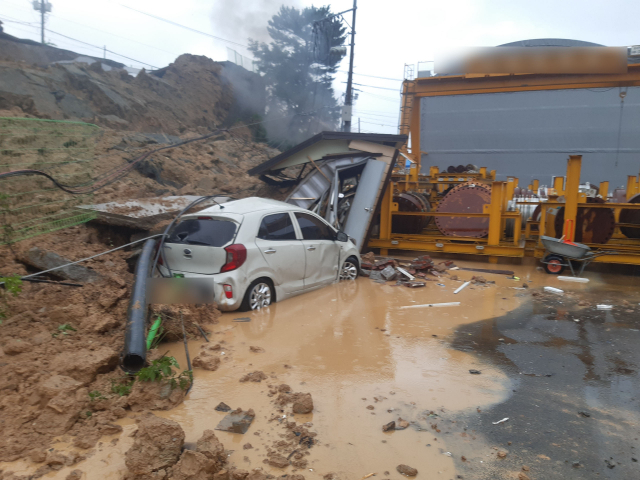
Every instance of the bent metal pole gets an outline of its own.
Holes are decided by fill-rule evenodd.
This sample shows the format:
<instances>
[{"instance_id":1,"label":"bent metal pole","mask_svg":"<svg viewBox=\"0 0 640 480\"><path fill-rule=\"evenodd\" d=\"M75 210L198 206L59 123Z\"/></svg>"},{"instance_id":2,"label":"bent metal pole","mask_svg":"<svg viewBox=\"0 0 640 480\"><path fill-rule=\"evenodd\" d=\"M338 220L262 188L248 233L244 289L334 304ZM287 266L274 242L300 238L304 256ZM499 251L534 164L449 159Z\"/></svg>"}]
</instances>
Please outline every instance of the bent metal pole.
<instances>
[{"instance_id":1,"label":"bent metal pole","mask_svg":"<svg viewBox=\"0 0 640 480\"><path fill-rule=\"evenodd\" d=\"M155 239L150 239L145 242L136 266L134 282L127 313L127 319L124 348L121 359L121 366L124 371L130 374L136 373L145 366L146 358L146 348L145 327L148 307L145 296L146 284L156 241Z\"/></svg>"}]
</instances>

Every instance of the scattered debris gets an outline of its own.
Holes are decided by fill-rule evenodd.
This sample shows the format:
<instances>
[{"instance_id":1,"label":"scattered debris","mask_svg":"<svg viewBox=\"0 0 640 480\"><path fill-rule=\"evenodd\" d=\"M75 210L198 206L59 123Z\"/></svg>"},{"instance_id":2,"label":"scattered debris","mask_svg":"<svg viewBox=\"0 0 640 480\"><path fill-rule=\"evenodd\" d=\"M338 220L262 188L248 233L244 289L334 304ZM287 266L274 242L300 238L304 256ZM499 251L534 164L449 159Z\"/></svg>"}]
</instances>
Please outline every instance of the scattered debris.
<instances>
[{"instance_id":1,"label":"scattered debris","mask_svg":"<svg viewBox=\"0 0 640 480\"><path fill-rule=\"evenodd\" d=\"M613 308L613 306L611 305L602 304L598 304L597 307L598 310L612 310Z\"/></svg>"},{"instance_id":2,"label":"scattered debris","mask_svg":"<svg viewBox=\"0 0 640 480\"><path fill-rule=\"evenodd\" d=\"M426 282L415 281L411 281L409 282L405 282L401 283L406 287L411 288L417 288L424 287L426 286Z\"/></svg>"},{"instance_id":3,"label":"scattered debris","mask_svg":"<svg viewBox=\"0 0 640 480\"><path fill-rule=\"evenodd\" d=\"M426 304L417 305L401 306L400 309L424 308L427 307L442 307L459 306L461 302L450 302L446 303Z\"/></svg>"},{"instance_id":4,"label":"scattered debris","mask_svg":"<svg viewBox=\"0 0 640 480\"><path fill-rule=\"evenodd\" d=\"M564 295L564 291L555 287L545 286L544 289L544 291L552 293L559 295Z\"/></svg>"},{"instance_id":5,"label":"scattered debris","mask_svg":"<svg viewBox=\"0 0 640 480\"><path fill-rule=\"evenodd\" d=\"M500 458L503 459L507 457L507 452L505 451L498 451L497 455L499 459Z\"/></svg>"},{"instance_id":6,"label":"scattered debris","mask_svg":"<svg viewBox=\"0 0 640 480\"><path fill-rule=\"evenodd\" d=\"M383 432L391 431L396 429L396 425L395 421L392 421L384 425L383 426L382 428Z\"/></svg>"},{"instance_id":7,"label":"scattered debris","mask_svg":"<svg viewBox=\"0 0 640 480\"><path fill-rule=\"evenodd\" d=\"M486 269L470 268L466 268L460 267L459 270L470 271L482 273L492 274L505 275L509 275L513 276L515 272L506 270L496 270Z\"/></svg>"},{"instance_id":8,"label":"scattered debris","mask_svg":"<svg viewBox=\"0 0 640 480\"><path fill-rule=\"evenodd\" d=\"M250 322L251 320L251 318L247 317L241 317L231 320L234 322Z\"/></svg>"},{"instance_id":9,"label":"scattered debris","mask_svg":"<svg viewBox=\"0 0 640 480\"><path fill-rule=\"evenodd\" d=\"M456 294L458 293L468 286L471 282L469 281L466 282L462 284L464 285L462 285L456 289L453 293Z\"/></svg>"},{"instance_id":10,"label":"scattered debris","mask_svg":"<svg viewBox=\"0 0 640 480\"><path fill-rule=\"evenodd\" d=\"M260 381L265 380L268 378L266 374L263 373L265 372L259 371L254 371L243 376L239 381L244 383L245 382L262 382Z\"/></svg>"},{"instance_id":11,"label":"scattered debris","mask_svg":"<svg viewBox=\"0 0 640 480\"><path fill-rule=\"evenodd\" d=\"M397 421L396 423L395 421L395 430L403 430L409 427L410 425L409 421L403 420L400 416Z\"/></svg>"},{"instance_id":12,"label":"scattered debris","mask_svg":"<svg viewBox=\"0 0 640 480\"><path fill-rule=\"evenodd\" d=\"M418 473L417 469L411 467L407 465L402 464L397 466L397 471L403 475L413 477L411 476L416 476Z\"/></svg>"},{"instance_id":13,"label":"scattered debris","mask_svg":"<svg viewBox=\"0 0 640 480\"><path fill-rule=\"evenodd\" d=\"M415 279L415 277L402 268L401 267L397 267L397 270L404 275L411 281Z\"/></svg>"},{"instance_id":14,"label":"scattered debris","mask_svg":"<svg viewBox=\"0 0 640 480\"><path fill-rule=\"evenodd\" d=\"M473 369L470 369L469 372L471 374L477 375L481 374L481 371Z\"/></svg>"},{"instance_id":15,"label":"scattered debris","mask_svg":"<svg viewBox=\"0 0 640 480\"><path fill-rule=\"evenodd\" d=\"M503 423L508 421L510 419L507 417L504 418L496 422L491 422L495 425Z\"/></svg>"},{"instance_id":16,"label":"scattered debris","mask_svg":"<svg viewBox=\"0 0 640 480\"><path fill-rule=\"evenodd\" d=\"M251 352L256 353L264 353L265 351L265 349L261 347L255 346L250 346L249 348Z\"/></svg>"},{"instance_id":17,"label":"scattered debris","mask_svg":"<svg viewBox=\"0 0 640 480\"><path fill-rule=\"evenodd\" d=\"M558 276L558 280L563 281L581 283L588 283L589 279L588 278L578 277Z\"/></svg>"},{"instance_id":18,"label":"scattered debris","mask_svg":"<svg viewBox=\"0 0 640 480\"><path fill-rule=\"evenodd\" d=\"M225 402L220 402L215 408L216 411L224 412L228 412L231 411L231 407L224 403Z\"/></svg>"},{"instance_id":19,"label":"scattered debris","mask_svg":"<svg viewBox=\"0 0 640 480\"><path fill-rule=\"evenodd\" d=\"M234 411L226 415L218 424L215 428L217 430L243 434L248 430L255 417L255 412L251 409L246 412L244 412L239 408Z\"/></svg>"},{"instance_id":20,"label":"scattered debris","mask_svg":"<svg viewBox=\"0 0 640 480\"><path fill-rule=\"evenodd\" d=\"M582 416L582 417L589 418L591 415L587 412L583 411L579 411L578 414Z\"/></svg>"}]
</instances>

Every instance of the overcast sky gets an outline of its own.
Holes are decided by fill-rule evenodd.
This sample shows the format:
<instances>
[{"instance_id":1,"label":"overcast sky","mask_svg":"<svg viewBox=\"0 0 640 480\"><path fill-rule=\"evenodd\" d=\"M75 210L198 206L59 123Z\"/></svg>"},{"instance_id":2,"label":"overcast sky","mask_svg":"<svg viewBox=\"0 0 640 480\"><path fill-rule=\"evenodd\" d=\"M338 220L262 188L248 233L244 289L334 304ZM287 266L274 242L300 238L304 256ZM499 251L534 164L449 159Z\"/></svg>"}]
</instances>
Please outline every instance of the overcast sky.
<instances>
[{"instance_id":1,"label":"overcast sky","mask_svg":"<svg viewBox=\"0 0 640 480\"><path fill-rule=\"evenodd\" d=\"M405 64L432 60L438 51L451 46L493 46L518 40L541 38L567 38L594 42L609 46L624 46L640 44L638 21L640 17L640 0L541 0L531 1L509 0L359 0L356 29L354 82L363 84L354 108L353 126L357 132L359 117L362 131L396 133L399 107L399 92ZM266 39L266 22L284 2L273 0L83 0L51 0L52 12L47 17L47 40L59 47L99 57L103 52L78 40L135 59L131 60L107 52L108 58L136 67L164 67L182 53L205 55L215 60L227 60L227 46L246 55L247 37ZM6 32L19 37L40 40L39 13L33 10L32 0L0 0L0 16ZM123 4L239 44L226 42L180 28L127 9ZM354 0L336 0L329 3L335 13L352 7ZM347 74L342 72L336 77L335 90L343 96ZM284 4L300 8L312 4L310 0L295 0ZM340 69L347 72L348 56ZM396 80L382 80L365 75L391 78ZM351 13L344 17L351 24ZM62 34L75 40L57 35Z\"/></svg>"}]
</instances>

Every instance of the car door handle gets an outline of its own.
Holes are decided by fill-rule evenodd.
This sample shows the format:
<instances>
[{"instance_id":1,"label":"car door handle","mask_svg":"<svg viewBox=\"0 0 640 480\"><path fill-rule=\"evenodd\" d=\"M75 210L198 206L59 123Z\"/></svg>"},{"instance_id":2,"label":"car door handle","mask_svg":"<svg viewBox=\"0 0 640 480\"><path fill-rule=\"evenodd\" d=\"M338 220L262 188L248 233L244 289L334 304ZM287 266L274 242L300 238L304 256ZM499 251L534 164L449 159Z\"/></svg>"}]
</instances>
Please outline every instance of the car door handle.
<instances>
[{"instance_id":1,"label":"car door handle","mask_svg":"<svg viewBox=\"0 0 640 480\"><path fill-rule=\"evenodd\" d=\"M316 250L316 247L314 246L309 246L308 245L307 250L311 251Z\"/></svg>"},{"instance_id":2,"label":"car door handle","mask_svg":"<svg viewBox=\"0 0 640 480\"><path fill-rule=\"evenodd\" d=\"M276 253L276 250L274 249L268 249L264 251L264 253L269 254Z\"/></svg>"}]
</instances>

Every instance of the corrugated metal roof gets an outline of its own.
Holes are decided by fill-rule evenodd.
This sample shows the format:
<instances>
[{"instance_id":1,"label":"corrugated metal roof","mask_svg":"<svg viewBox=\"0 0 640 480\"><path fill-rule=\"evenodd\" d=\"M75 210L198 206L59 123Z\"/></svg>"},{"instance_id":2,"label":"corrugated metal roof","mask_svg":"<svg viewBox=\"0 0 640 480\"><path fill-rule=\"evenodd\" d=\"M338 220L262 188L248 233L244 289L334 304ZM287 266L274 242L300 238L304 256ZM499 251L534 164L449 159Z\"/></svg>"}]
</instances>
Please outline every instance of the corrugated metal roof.
<instances>
[{"instance_id":1,"label":"corrugated metal roof","mask_svg":"<svg viewBox=\"0 0 640 480\"><path fill-rule=\"evenodd\" d=\"M328 140L359 140L381 144L398 148L406 142L409 136L404 135L382 134L357 133L350 132L322 132L286 151L272 158L248 171L249 175L258 175L270 170L277 170L279 164L293 155L318 142Z\"/></svg>"}]
</instances>

